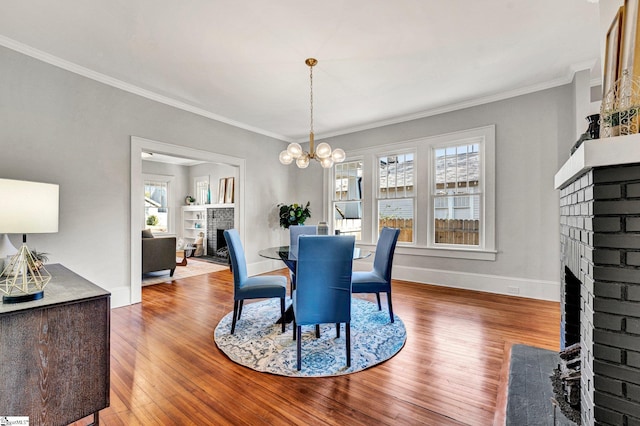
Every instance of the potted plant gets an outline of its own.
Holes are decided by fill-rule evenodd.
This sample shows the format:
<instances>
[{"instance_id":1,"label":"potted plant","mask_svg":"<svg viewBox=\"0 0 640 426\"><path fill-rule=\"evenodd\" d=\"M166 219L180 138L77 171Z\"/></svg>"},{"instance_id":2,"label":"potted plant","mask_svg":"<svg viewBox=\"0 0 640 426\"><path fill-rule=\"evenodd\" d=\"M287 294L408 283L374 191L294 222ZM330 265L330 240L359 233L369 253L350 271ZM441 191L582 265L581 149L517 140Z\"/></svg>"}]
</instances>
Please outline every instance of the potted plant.
<instances>
[{"instance_id":1,"label":"potted plant","mask_svg":"<svg viewBox=\"0 0 640 426\"><path fill-rule=\"evenodd\" d=\"M279 214L280 226L286 229L293 225L303 225L306 219L311 217L310 206L310 202L308 202L304 207L296 203L290 205L282 204L278 204L279 210Z\"/></svg>"}]
</instances>

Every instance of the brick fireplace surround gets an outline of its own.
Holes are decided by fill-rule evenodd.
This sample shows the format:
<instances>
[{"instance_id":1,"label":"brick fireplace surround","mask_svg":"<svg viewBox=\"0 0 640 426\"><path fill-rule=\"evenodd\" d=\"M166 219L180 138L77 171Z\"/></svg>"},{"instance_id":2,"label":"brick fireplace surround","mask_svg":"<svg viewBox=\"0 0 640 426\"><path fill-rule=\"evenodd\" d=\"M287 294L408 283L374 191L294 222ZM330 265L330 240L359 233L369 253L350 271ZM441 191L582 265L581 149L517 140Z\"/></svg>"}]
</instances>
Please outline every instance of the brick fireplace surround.
<instances>
[{"instance_id":1,"label":"brick fireplace surround","mask_svg":"<svg viewBox=\"0 0 640 426\"><path fill-rule=\"evenodd\" d=\"M560 189L561 273L562 278L561 301L562 316L561 333L562 348L578 341L581 343L581 409L582 425L640 425L640 134L585 142L555 176L555 188Z\"/></svg>"}]
</instances>

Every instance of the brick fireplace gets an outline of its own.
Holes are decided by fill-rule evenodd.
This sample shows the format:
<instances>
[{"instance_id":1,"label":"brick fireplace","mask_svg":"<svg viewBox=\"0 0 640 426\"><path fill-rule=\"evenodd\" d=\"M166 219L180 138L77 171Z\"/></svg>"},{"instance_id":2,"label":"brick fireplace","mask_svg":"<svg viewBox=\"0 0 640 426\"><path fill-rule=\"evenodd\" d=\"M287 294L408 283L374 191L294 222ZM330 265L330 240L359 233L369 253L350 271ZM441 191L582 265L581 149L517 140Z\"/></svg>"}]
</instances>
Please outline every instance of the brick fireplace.
<instances>
[{"instance_id":1,"label":"brick fireplace","mask_svg":"<svg viewBox=\"0 0 640 426\"><path fill-rule=\"evenodd\" d=\"M581 415L583 424L622 425L640 425L640 140L635 136L635 144L630 143L629 136L619 137L624 140L622 148L628 147L632 153L631 158L623 156L622 164L605 164L611 161L605 154L604 160L593 160L602 149L615 150L621 146L608 141L592 141L578 152L579 157L570 159L556 176L556 188L560 189L561 272L562 280L561 301L562 319L560 327L562 348L579 341L581 345Z\"/></svg>"},{"instance_id":2,"label":"brick fireplace","mask_svg":"<svg viewBox=\"0 0 640 426\"><path fill-rule=\"evenodd\" d=\"M223 264L228 263L228 254L226 242L223 234L224 230L230 229L234 227L234 208L207 208L207 237L206 241L207 245L207 254L211 259Z\"/></svg>"}]
</instances>

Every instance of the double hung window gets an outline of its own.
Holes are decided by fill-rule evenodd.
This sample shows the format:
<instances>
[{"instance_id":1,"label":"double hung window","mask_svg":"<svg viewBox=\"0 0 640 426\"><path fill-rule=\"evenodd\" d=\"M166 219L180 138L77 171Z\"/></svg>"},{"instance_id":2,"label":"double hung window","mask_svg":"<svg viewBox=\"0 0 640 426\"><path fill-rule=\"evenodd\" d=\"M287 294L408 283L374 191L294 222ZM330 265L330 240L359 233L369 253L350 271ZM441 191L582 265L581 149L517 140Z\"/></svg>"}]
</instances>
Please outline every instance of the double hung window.
<instances>
[{"instance_id":1,"label":"double hung window","mask_svg":"<svg viewBox=\"0 0 640 426\"><path fill-rule=\"evenodd\" d=\"M361 239L363 210L362 199L362 178L363 162L359 160L335 164L334 172L335 183L334 187L332 205L333 217L333 224L334 230L338 231L342 234L355 235L357 241Z\"/></svg>"},{"instance_id":2,"label":"double hung window","mask_svg":"<svg viewBox=\"0 0 640 426\"><path fill-rule=\"evenodd\" d=\"M414 213L415 199L414 166L415 152L397 153L378 156L377 205L377 218L378 232L384 227L400 228L399 242L414 242Z\"/></svg>"}]
</instances>

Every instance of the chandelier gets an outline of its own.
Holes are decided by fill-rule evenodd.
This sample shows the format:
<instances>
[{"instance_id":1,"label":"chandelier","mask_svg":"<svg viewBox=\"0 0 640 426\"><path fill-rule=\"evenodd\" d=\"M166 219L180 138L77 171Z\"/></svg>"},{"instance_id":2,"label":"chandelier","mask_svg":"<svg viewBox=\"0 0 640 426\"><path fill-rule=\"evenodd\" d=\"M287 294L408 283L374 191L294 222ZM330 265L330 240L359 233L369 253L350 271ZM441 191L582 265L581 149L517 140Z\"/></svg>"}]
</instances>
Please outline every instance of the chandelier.
<instances>
[{"instance_id":1,"label":"chandelier","mask_svg":"<svg viewBox=\"0 0 640 426\"><path fill-rule=\"evenodd\" d=\"M291 164L295 159L296 165L300 168L307 168L311 158L319 162L323 168L331 168L334 163L344 162L346 156L344 150L339 148L332 151L330 145L324 142L320 143L314 150L313 113L313 67L317 64L317 60L313 58L309 58L305 60L305 64L309 66L310 72L310 123L309 146L309 152L303 151L301 145L295 142L288 145L287 149L283 151L279 154L279 159L282 164L286 165Z\"/></svg>"}]
</instances>

